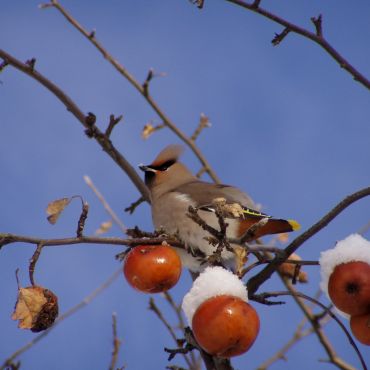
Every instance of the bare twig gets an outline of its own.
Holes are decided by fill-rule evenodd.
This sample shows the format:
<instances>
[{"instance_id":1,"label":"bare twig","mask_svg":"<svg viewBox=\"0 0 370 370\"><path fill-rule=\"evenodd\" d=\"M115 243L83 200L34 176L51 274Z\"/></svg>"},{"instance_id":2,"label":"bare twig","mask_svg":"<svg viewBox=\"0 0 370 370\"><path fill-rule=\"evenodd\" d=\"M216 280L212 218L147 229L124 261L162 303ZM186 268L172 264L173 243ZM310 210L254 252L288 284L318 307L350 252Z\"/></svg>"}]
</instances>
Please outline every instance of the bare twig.
<instances>
[{"instance_id":1,"label":"bare twig","mask_svg":"<svg viewBox=\"0 0 370 370\"><path fill-rule=\"evenodd\" d=\"M322 48L338 63L340 67L344 69L358 82L368 89L370 89L370 80L367 78L341 55L322 35L322 26L321 17L316 18L314 23L316 32L312 32L292 23L281 17L259 6L260 1L255 1L251 4L246 2L243 0L226 0L226 1L256 13L284 27L284 30L281 35L288 30L311 40Z\"/></svg>"},{"instance_id":2,"label":"bare twig","mask_svg":"<svg viewBox=\"0 0 370 370\"><path fill-rule=\"evenodd\" d=\"M28 65L19 61L8 53L1 49L0 50L0 57L10 65L33 78L45 87L51 92L66 106L67 110L71 112L86 129L91 130L91 126L86 121L86 116L72 99L56 85L40 73L34 69L30 69ZM147 188L141 178L136 171L126 159L114 146L107 136L104 134L94 125L94 132L93 137L99 144L102 148L129 177L145 199L150 203L149 193Z\"/></svg>"},{"instance_id":3,"label":"bare twig","mask_svg":"<svg viewBox=\"0 0 370 370\"><path fill-rule=\"evenodd\" d=\"M123 115L116 117L112 114L110 116L109 124L105 132L106 137L109 138L110 138L112 132L115 126L122 120L123 116Z\"/></svg>"},{"instance_id":4,"label":"bare twig","mask_svg":"<svg viewBox=\"0 0 370 370\"><path fill-rule=\"evenodd\" d=\"M98 287L90 294L86 297L79 303L75 306L70 309L56 319L54 323L51 327L35 337L29 342L25 345L16 351L4 361L0 368L0 370L4 370L17 358L32 347L42 339L49 334L50 331L54 329L57 325L81 309L87 305L114 282L117 277L121 275L122 271L121 267L113 273L103 284Z\"/></svg>"},{"instance_id":5,"label":"bare twig","mask_svg":"<svg viewBox=\"0 0 370 370\"><path fill-rule=\"evenodd\" d=\"M117 314L113 312L112 316L112 320L113 340L113 347L110 365L108 370L114 370L116 369L116 365L118 358L119 350L121 343L120 339L118 338L117 331Z\"/></svg>"},{"instance_id":6,"label":"bare twig","mask_svg":"<svg viewBox=\"0 0 370 370\"><path fill-rule=\"evenodd\" d=\"M98 244L135 246L142 244L152 244L150 245L160 244L164 242L176 247L183 248L183 244L172 238L164 237L142 238L133 238L127 239L116 237L88 237L88 236L64 238L58 239L45 239L34 237L24 236L6 233L0 233L0 247L5 245L19 242L37 245L41 244L45 247L50 246L56 246L80 244Z\"/></svg>"},{"instance_id":7,"label":"bare twig","mask_svg":"<svg viewBox=\"0 0 370 370\"><path fill-rule=\"evenodd\" d=\"M345 198L315 224L291 242L285 249L284 255L276 255L273 261L269 264L260 272L251 278L247 283L248 291L253 295L257 290L265 281L269 279L279 266L306 241L326 226L340 214L345 209L353 203L365 197L370 195L370 186L354 193Z\"/></svg>"},{"instance_id":8,"label":"bare twig","mask_svg":"<svg viewBox=\"0 0 370 370\"><path fill-rule=\"evenodd\" d=\"M132 86L142 95L168 128L176 134L192 151L206 169L211 178L216 182L220 182L216 174L212 169L207 160L193 141L178 128L175 124L163 111L149 93L148 88L139 83L128 71L125 67L118 62L102 45L101 43L97 41L95 33L92 37L90 32L89 32L68 12L66 10L57 0L52 0L51 5L57 9L72 25L74 27L94 45L108 62L123 76L127 79ZM148 82L149 82L152 76L151 76Z\"/></svg>"},{"instance_id":9,"label":"bare twig","mask_svg":"<svg viewBox=\"0 0 370 370\"><path fill-rule=\"evenodd\" d=\"M77 237L81 237L83 236L83 232L86 220L88 215L89 207L88 203L82 200L82 211L78 221L78 224L76 233Z\"/></svg>"},{"instance_id":10,"label":"bare twig","mask_svg":"<svg viewBox=\"0 0 370 370\"><path fill-rule=\"evenodd\" d=\"M311 20L314 25L316 29L316 33L317 37L321 38L323 37L322 24L322 16L321 14L317 17L311 17Z\"/></svg>"},{"instance_id":11,"label":"bare twig","mask_svg":"<svg viewBox=\"0 0 370 370\"><path fill-rule=\"evenodd\" d=\"M196 173L196 177L199 178L205 173L207 172L207 169L204 167L203 167Z\"/></svg>"},{"instance_id":12,"label":"bare twig","mask_svg":"<svg viewBox=\"0 0 370 370\"><path fill-rule=\"evenodd\" d=\"M113 220L123 233L126 233L127 229L125 226L113 210L100 192L92 181L90 177L85 175L83 178L86 183L93 191L99 200L103 205L107 213L110 215Z\"/></svg>"},{"instance_id":13,"label":"bare twig","mask_svg":"<svg viewBox=\"0 0 370 370\"><path fill-rule=\"evenodd\" d=\"M165 293L164 291L164 296L167 301L170 305L174 311L177 317L178 321L178 326L181 331L184 331L186 326L185 323L181 307L181 305L177 305L173 299L172 295L167 291ZM190 351L189 354L191 363L192 363L191 369L200 369L199 362L196 358L193 351Z\"/></svg>"},{"instance_id":14,"label":"bare twig","mask_svg":"<svg viewBox=\"0 0 370 370\"><path fill-rule=\"evenodd\" d=\"M301 303L299 297L309 301L322 308L340 327L345 334L350 344L354 349L359 359L364 370L368 370L366 364L356 344L353 340L350 334L347 329L344 325L330 309L316 299L308 296L295 290L291 285L290 290L277 292L262 293L261 297L265 299L273 297L292 296L303 310L307 318L311 321L313 320L313 316L309 310ZM334 350L323 332L317 323L315 325L312 321L312 326L321 343L326 351L329 357L329 361L340 369L345 370L354 370L354 368L346 363L336 355Z\"/></svg>"},{"instance_id":15,"label":"bare twig","mask_svg":"<svg viewBox=\"0 0 370 370\"><path fill-rule=\"evenodd\" d=\"M35 285L34 278L34 273L36 264L40 256L43 245L42 243L39 243L33 255L30 260L29 269L29 277L31 285L33 286Z\"/></svg>"},{"instance_id":16,"label":"bare twig","mask_svg":"<svg viewBox=\"0 0 370 370\"><path fill-rule=\"evenodd\" d=\"M275 33L275 35L271 42L274 46L276 46L280 44L289 33L291 30L287 27L285 27L283 31L280 33Z\"/></svg>"},{"instance_id":17,"label":"bare twig","mask_svg":"<svg viewBox=\"0 0 370 370\"><path fill-rule=\"evenodd\" d=\"M191 137L191 140L195 141L203 130L205 129L203 128L211 127L211 123L209 122L209 118L203 113L201 113L200 118L198 125L196 129Z\"/></svg>"},{"instance_id":18,"label":"bare twig","mask_svg":"<svg viewBox=\"0 0 370 370\"><path fill-rule=\"evenodd\" d=\"M153 311L166 328L175 342L177 346L180 344L174 330L163 315L161 311L155 303L154 299L151 297L149 300L149 309ZM192 364L188 357L187 358L186 354L190 350L186 350L186 351L182 353L184 359L189 367L192 368Z\"/></svg>"},{"instance_id":19,"label":"bare twig","mask_svg":"<svg viewBox=\"0 0 370 370\"><path fill-rule=\"evenodd\" d=\"M128 214L132 214L135 210L141 203L145 202L145 199L142 197L139 198L139 199L134 202L128 207L124 209L124 211L130 213Z\"/></svg>"}]
</instances>

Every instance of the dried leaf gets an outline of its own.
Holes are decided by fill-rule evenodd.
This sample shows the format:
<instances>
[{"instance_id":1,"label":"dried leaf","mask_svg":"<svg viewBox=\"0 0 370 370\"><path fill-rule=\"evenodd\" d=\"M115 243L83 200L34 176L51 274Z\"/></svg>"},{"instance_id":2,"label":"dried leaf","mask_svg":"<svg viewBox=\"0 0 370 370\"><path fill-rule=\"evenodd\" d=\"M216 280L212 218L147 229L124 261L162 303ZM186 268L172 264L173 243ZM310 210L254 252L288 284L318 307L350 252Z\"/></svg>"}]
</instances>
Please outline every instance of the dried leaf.
<instances>
[{"instance_id":1,"label":"dried leaf","mask_svg":"<svg viewBox=\"0 0 370 370\"><path fill-rule=\"evenodd\" d=\"M149 123L145 125L142 131L142 133L141 135L143 139L148 139L154 132L159 130L165 127L165 125L164 124L160 124L155 126L152 125L152 123Z\"/></svg>"},{"instance_id":2,"label":"dried leaf","mask_svg":"<svg viewBox=\"0 0 370 370\"><path fill-rule=\"evenodd\" d=\"M95 232L96 235L100 235L105 233L108 232L111 228L113 223L112 220L108 220L108 221L102 223L99 228Z\"/></svg>"},{"instance_id":3,"label":"dried leaf","mask_svg":"<svg viewBox=\"0 0 370 370\"><path fill-rule=\"evenodd\" d=\"M284 263L279 266L278 271L285 277L290 279L294 277L295 271L295 264L288 263ZM304 283L308 282L308 276L306 272L305 272L301 269L298 274L297 279L300 283ZM297 261L301 261L302 260L300 256L294 253L290 255L288 259Z\"/></svg>"},{"instance_id":4,"label":"dried leaf","mask_svg":"<svg viewBox=\"0 0 370 370\"><path fill-rule=\"evenodd\" d=\"M52 224L56 223L60 215L67 205L71 202L72 198L63 198L56 200L49 203L47 207L46 211L49 216L47 217L48 221Z\"/></svg>"},{"instance_id":5,"label":"dried leaf","mask_svg":"<svg viewBox=\"0 0 370 370\"><path fill-rule=\"evenodd\" d=\"M243 268L248 259L246 249L240 246L236 246L235 248L234 246L235 262L235 269L238 276L241 276L243 271Z\"/></svg>"},{"instance_id":6,"label":"dried leaf","mask_svg":"<svg viewBox=\"0 0 370 370\"><path fill-rule=\"evenodd\" d=\"M237 203L228 204L226 203L226 199L221 197L222 198L214 198L212 202L214 206L219 208L222 212L224 217L231 217L235 218L244 217L244 211L241 205Z\"/></svg>"},{"instance_id":7,"label":"dried leaf","mask_svg":"<svg viewBox=\"0 0 370 370\"><path fill-rule=\"evenodd\" d=\"M31 329L36 316L38 315L41 310L43 306L47 301L43 293L43 289L39 287L29 287L25 288L20 288L18 292L18 297L14 313L13 312L12 319L15 320L19 320L18 327L22 329Z\"/></svg>"},{"instance_id":8,"label":"dried leaf","mask_svg":"<svg viewBox=\"0 0 370 370\"><path fill-rule=\"evenodd\" d=\"M155 131L155 127L150 123L149 123L145 125L142 131L142 133L141 135L143 139L148 139L151 134Z\"/></svg>"},{"instance_id":9,"label":"dried leaf","mask_svg":"<svg viewBox=\"0 0 370 370\"><path fill-rule=\"evenodd\" d=\"M19 320L18 327L22 329L29 329L34 332L38 332L49 328L54 322L58 314L58 305L57 296L49 290L39 286L31 286L24 288L19 288L17 301L14 312L11 318L14 320Z\"/></svg>"}]
</instances>

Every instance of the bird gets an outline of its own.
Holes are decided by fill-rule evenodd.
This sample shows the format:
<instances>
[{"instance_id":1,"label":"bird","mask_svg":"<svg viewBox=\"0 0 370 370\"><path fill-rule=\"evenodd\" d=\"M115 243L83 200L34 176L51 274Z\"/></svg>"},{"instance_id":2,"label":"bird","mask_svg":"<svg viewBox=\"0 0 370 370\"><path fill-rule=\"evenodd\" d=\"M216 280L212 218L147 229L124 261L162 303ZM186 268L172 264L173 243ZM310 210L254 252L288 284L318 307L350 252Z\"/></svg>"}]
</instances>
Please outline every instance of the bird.
<instances>
[{"instance_id":1,"label":"bird","mask_svg":"<svg viewBox=\"0 0 370 370\"><path fill-rule=\"evenodd\" d=\"M209 242L210 233L205 230L188 216L189 206L197 210L198 215L210 226L217 230L220 230L219 220L216 214L215 201L221 200L224 204L237 206L237 214L227 214L225 221L228 225L226 231L226 237L237 241L253 225L265 218L265 223L254 232L253 240L268 234L283 233L298 230L300 226L296 220L277 219L256 210L253 201L246 193L231 185L219 184L203 181L196 177L179 159L185 147L179 145L169 145L160 152L151 164L147 165L140 164L139 168L144 172L145 184L149 190L153 223L156 230L163 230L166 234L177 237L184 245L185 249L176 248L183 265L193 272L200 272L204 267L204 257L210 257L215 251L217 247ZM223 261L229 261L235 258L234 253L228 250L222 250L221 257ZM199 255L203 255L203 261L201 264Z\"/></svg>"}]
</instances>

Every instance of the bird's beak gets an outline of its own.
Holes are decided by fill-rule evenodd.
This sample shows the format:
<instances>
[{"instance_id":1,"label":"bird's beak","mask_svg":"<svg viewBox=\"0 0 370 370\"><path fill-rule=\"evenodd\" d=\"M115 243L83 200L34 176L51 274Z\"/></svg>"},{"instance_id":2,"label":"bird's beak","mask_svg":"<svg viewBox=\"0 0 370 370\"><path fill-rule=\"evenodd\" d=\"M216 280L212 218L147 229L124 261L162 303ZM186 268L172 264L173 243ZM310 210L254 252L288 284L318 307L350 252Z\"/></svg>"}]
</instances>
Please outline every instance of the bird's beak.
<instances>
[{"instance_id":1,"label":"bird's beak","mask_svg":"<svg viewBox=\"0 0 370 370\"><path fill-rule=\"evenodd\" d=\"M139 170L142 170L144 172L156 172L156 170L152 168L151 167L146 165L141 164L137 166L141 169Z\"/></svg>"}]
</instances>

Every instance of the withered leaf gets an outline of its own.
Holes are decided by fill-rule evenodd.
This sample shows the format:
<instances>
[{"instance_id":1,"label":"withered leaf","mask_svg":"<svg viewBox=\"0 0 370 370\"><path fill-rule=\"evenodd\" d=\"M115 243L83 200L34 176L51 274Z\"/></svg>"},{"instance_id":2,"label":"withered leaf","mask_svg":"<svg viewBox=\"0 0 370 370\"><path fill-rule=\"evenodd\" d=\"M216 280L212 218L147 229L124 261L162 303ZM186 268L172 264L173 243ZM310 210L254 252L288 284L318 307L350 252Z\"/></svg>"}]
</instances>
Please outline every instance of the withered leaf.
<instances>
[{"instance_id":1,"label":"withered leaf","mask_svg":"<svg viewBox=\"0 0 370 370\"><path fill-rule=\"evenodd\" d=\"M19 288L16 306L11 318L14 320L19 320L18 327L22 329L30 329L34 332L38 332L46 329L52 325L58 314L58 308L57 297L49 290L39 286L32 286L24 288Z\"/></svg>"},{"instance_id":2,"label":"withered leaf","mask_svg":"<svg viewBox=\"0 0 370 370\"><path fill-rule=\"evenodd\" d=\"M111 228L113 223L112 220L108 220L108 221L102 223L98 229L95 232L96 235L100 235L105 233L109 231Z\"/></svg>"},{"instance_id":3,"label":"withered leaf","mask_svg":"<svg viewBox=\"0 0 370 370\"><path fill-rule=\"evenodd\" d=\"M57 221L60 215L65 208L67 206L68 206L72 199L73 198L63 198L55 200L49 203L47 207L46 212L49 216L48 215L47 219L51 224L55 224Z\"/></svg>"},{"instance_id":4,"label":"withered leaf","mask_svg":"<svg viewBox=\"0 0 370 370\"><path fill-rule=\"evenodd\" d=\"M284 276L282 277L290 278L290 279L294 277L295 271L295 264L285 262L279 266L278 271ZM297 279L300 283L304 283L308 282L308 276L306 272L305 272L301 269L298 274ZM290 255L288 259L297 261L301 261L302 260L300 256L295 253L294 253Z\"/></svg>"},{"instance_id":5,"label":"withered leaf","mask_svg":"<svg viewBox=\"0 0 370 370\"><path fill-rule=\"evenodd\" d=\"M160 124L155 126L154 127L152 123L147 123L144 127L141 135L144 140L149 138L154 132L159 130L165 127L165 125L164 124Z\"/></svg>"},{"instance_id":6,"label":"withered leaf","mask_svg":"<svg viewBox=\"0 0 370 370\"><path fill-rule=\"evenodd\" d=\"M236 246L235 248L234 246L235 262L235 269L238 276L241 276L243 271L243 268L248 259L246 249L240 246Z\"/></svg>"}]
</instances>

